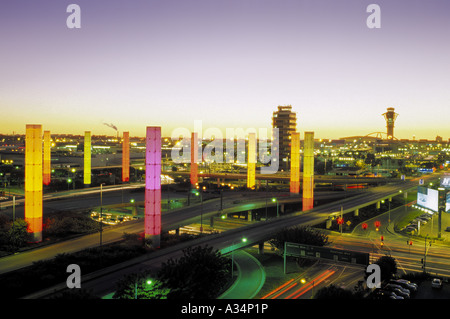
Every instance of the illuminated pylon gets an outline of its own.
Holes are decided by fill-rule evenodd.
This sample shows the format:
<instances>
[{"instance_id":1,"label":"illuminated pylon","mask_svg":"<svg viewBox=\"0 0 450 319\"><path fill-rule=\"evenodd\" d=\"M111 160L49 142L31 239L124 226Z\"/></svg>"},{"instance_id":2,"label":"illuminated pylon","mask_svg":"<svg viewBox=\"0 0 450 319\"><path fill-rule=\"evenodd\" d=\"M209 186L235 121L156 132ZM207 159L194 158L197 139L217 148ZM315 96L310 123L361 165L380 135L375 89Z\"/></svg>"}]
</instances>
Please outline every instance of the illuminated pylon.
<instances>
[{"instance_id":1,"label":"illuminated pylon","mask_svg":"<svg viewBox=\"0 0 450 319\"><path fill-rule=\"evenodd\" d=\"M49 185L51 181L51 136L50 131L44 131L44 145L43 166L43 184L45 185Z\"/></svg>"},{"instance_id":2,"label":"illuminated pylon","mask_svg":"<svg viewBox=\"0 0 450 319\"><path fill-rule=\"evenodd\" d=\"M42 224L43 208L42 204L43 174L42 134L42 125L26 125L25 156L25 219L29 225L28 231L32 234L32 242L42 242Z\"/></svg>"},{"instance_id":3,"label":"illuminated pylon","mask_svg":"<svg viewBox=\"0 0 450 319\"><path fill-rule=\"evenodd\" d=\"M146 147L145 192L145 239L152 239L152 245L155 249L160 247L161 221L161 127L147 127L146 136Z\"/></svg>"},{"instance_id":4,"label":"illuminated pylon","mask_svg":"<svg viewBox=\"0 0 450 319\"><path fill-rule=\"evenodd\" d=\"M255 187L255 181L256 159L256 134L254 133L249 133L248 140L248 148L247 169L247 188L252 189L256 188Z\"/></svg>"},{"instance_id":5,"label":"illuminated pylon","mask_svg":"<svg viewBox=\"0 0 450 319\"><path fill-rule=\"evenodd\" d=\"M122 182L129 182L130 170L130 149L129 136L129 132L123 132L122 149Z\"/></svg>"},{"instance_id":6,"label":"illuminated pylon","mask_svg":"<svg viewBox=\"0 0 450 319\"><path fill-rule=\"evenodd\" d=\"M198 183L198 162L197 164L198 156L198 133L192 131L191 136L191 148L190 146L191 153L190 174L190 179L191 185L194 189Z\"/></svg>"},{"instance_id":7,"label":"illuminated pylon","mask_svg":"<svg viewBox=\"0 0 450 319\"><path fill-rule=\"evenodd\" d=\"M91 183L91 132L89 131L85 131L84 144L84 184L86 185L90 185Z\"/></svg>"},{"instance_id":8,"label":"illuminated pylon","mask_svg":"<svg viewBox=\"0 0 450 319\"><path fill-rule=\"evenodd\" d=\"M291 134L291 160L290 183L290 193L297 194L300 190L300 133L295 132Z\"/></svg>"},{"instance_id":9,"label":"illuminated pylon","mask_svg":"<svg viewBox=\"0 0 450 319\"><path fill-rule=\"evenodd\" d=\"M303 173L303 210L308 210L313 208L314 192L314 132L305 132L304 145L304 150Z\"/></svg>"}]
</instances>

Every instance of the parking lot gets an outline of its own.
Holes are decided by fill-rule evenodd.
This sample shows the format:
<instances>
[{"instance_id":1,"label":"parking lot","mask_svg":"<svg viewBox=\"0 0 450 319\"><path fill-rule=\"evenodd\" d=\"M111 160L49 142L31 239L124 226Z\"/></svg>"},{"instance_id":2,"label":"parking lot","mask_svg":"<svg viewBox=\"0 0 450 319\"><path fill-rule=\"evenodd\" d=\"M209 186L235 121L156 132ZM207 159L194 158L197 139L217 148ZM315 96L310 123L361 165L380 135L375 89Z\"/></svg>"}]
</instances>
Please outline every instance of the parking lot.
<instances>
[{"instance_id":1,"label":"parking lot","mask_svg":"<svg viewBox=\"0 0 450 319\"><path fill-rule=\"evenodd\" d=\"M426 224L421 219L420 226L421 227L417 227L417 223L418 219L413 219L410 224L405 227L404 231L409 234L415 235L419 234L423 236L437 237L438 233L438 216L437 212L432 215L426 213L422 214L419 214L419 210L417 210L417 215L427 216ZM450 213L442 213L442 222L441 237L446 241L450 241L450 232L445 230L450 226Z\"/></svg>"},{"instance_id":2,"label":"parking lot","mask_svg":"<svg viewBox=\"0 0 450 319\"><path fill-rule=\"evenodd\" d=\"M434 288L431 287L431 280L430 280L421 283L419 286L418 292L413 296L413 299L450 299L450 284L448 283L444 283L442 287L443 288L438 289Z\"/></svg>"}]
</instances>

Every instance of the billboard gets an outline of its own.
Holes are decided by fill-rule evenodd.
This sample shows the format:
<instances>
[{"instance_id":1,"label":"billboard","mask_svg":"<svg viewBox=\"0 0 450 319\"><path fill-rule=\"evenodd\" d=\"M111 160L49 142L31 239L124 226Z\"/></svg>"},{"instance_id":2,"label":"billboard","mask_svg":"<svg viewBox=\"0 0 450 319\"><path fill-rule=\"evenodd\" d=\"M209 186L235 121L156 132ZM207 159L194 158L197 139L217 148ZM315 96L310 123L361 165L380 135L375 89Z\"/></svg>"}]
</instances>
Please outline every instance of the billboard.
<instances>
[{"instance_id":1,"label":"billboard","mask_svg":"<svg viewBox=\"0 0 450 319\"><path fill-rule=\"evenodd\" d=\"M332 260L336 262L345 262L354 264L367 265L369 264L369 254L365 253L326 247L308 245L289 242L285 242L284 257L289 256L307 258L315 258Z\"/></svg>"},{"instance_id":2,"label":"billboard","mask_svg":"<svg viewBox=\"0 0 450 319\"><path fill-rule=\"evenodd\" d=\"M449 191L446 195L446 199L445 212L449 212L450 210L450 193Z\"/></svg>"},{"instance_id":3,"label":"billboard","mask_svg":"<svg viewBox=\"0 0 450 319\"><path fill-rule=\"evenodd\" d=\"M435 212L438 212L439 193L438 190L437 190L421 186L418 187L417 198L417 205L421 206L421 207L429 209Z\"/></svg>"},{"instance_id":4,"label":"billboard","mask_svg":"<svg viewBox=\"0 0 450 319\"><path fill-rule=\"evenodd\" d=\"M450 174L445 174L441 177L440 182L440 186L446 188L450 188Z\"/></svg>"}]
</instances>

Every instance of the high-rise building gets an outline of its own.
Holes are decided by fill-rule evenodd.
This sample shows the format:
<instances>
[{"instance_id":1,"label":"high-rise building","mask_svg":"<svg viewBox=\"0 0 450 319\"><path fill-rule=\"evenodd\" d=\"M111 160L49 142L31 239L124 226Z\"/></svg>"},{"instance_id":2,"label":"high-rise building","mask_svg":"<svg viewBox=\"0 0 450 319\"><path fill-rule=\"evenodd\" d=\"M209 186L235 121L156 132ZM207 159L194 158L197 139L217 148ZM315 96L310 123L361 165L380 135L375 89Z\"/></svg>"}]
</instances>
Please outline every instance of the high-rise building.
<instances>
[{"instance_id":1,"label":"high-rise building","mask_svg":"<svg viewBox=\"0 0 450 319\"><path fill-rule=\"evenodd\" d=\"M279 106L277 111L273 112L272 123L272 127L278 129L278 133L279 139L278 143L279 149L279 169L285 170L289 170L290 166L291 138L291 134L296 132L297 121L296 117L296 113L292 112L292 108L291 104L286 106Z\"/></svg>"}]
</instances>

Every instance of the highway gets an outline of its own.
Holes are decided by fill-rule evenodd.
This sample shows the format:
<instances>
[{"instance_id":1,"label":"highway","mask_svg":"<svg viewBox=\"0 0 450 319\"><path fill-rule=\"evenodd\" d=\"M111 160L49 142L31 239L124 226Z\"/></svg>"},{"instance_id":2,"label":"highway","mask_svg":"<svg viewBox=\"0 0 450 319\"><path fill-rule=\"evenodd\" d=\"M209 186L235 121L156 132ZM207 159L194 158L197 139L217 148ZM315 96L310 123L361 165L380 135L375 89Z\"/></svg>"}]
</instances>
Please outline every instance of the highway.
<instances>
[{"instance_id":1,"label":"highway","mask_svg":"<svg viewBox=\"0 0 450 319\"><path fill-rule=\"evenodd\" d=\"M410 180L391 185L382 186L366 190L364 194L323 205L305 212L301 211L235 229L201 238L151 253L88 275L82 278L83 288L91 289L94 294L102 296L114 292L114 283L124 275L129 273L138 272L143 269L157 269L169 258L178 258L182 256L182 249L187 247L207 244L220 251L224 254L240 248L254 245L271 239L275 233L287 227L298 225L315 225L324 221L332 214L341 210L351 211L370 203L374 203L383 199L399 194L399 190L405 191L416 188L418 184L418 180ZM54 288L29 296L29 298L44 298L54 291ZM424 177L425 182L439 178L435 173ZM248 238L245 244L241 241L242 237ZM64 284L60 287L64 289Z\"/></svg>"},{"instance_id":2,"label":"highway","mask_svg":"<svg viewBox=\"0 0 450 319\"><path fill-rule=\"evenodd\" d=\"M194 223L202 222L209 225L209 218L217 215L221 212L226 214L264 207L273 207L278 205L270 200L276 193L252 192L239 193L235 192L224 193L222 206L223 210L220 210L220 198L205 200L202 204L198 202L186 207L169 211L162 213L162 231L170 231ZM0 258L0 274L30 265L35 261L52 258L59 253L70 253L98 246L100 242L100 233L94 233L39 248ZM144 218L131 221L112 227L104 227L102 234L102 243L107 244L121 240L124 233L142 233L144 228ZM63 198L56 201L45 202L46 209L65 209L69 206L78 204L81 209L92 208L100 204L97 194L88 193L84 196ZM111 191L103 198L106 203L116 204L121 202L120 191ZM279 203L301 203L301 197L282 197L278 193ZM321 198L343 197L343 192L327 192L316 197ZM144 192L130 194L137 198L144 197Z\"/></svg>"}]
</instances>

